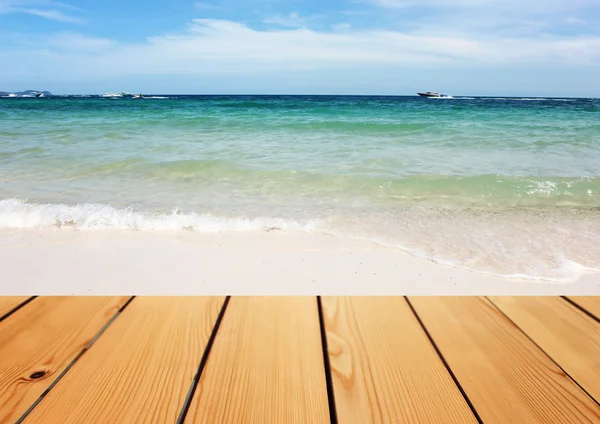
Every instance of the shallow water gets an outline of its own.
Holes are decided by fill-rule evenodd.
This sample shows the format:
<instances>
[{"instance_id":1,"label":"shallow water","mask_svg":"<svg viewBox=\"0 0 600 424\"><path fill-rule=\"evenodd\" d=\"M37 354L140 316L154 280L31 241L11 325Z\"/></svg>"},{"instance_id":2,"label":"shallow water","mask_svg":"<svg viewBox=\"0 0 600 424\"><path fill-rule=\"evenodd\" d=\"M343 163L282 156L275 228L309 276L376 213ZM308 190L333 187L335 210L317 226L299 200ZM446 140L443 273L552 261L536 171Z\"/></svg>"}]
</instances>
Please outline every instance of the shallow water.
<instances>
[{"instance_id":1,"label":"shallow water","mask_svg":"<svg viewBox=\"0 0 600 424\"><path fill-rule=\"evenodd\" d=\"M573 280L580 272L600 267L600 99L459 98L429 99L415 97L311 96L160 96L141 100L88 97L0 98L0 228L73 227L159 229L198 231L253 231L271 227L331 233L370 240L443 263L492 274L547 280Z\"/></svg>"}]
</instances>

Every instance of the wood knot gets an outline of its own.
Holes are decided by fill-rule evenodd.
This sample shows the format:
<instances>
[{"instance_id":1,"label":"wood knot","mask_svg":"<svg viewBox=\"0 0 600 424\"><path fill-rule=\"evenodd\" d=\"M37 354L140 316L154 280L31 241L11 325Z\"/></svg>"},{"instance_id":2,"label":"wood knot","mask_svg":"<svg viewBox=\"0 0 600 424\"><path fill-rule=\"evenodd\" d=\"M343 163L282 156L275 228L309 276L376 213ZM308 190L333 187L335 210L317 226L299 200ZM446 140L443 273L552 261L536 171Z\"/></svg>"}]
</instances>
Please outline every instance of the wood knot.
<instances>
[{"instance_id":1,"label":"wood knot","mask_svg":"<svg viewBox=\"0 0 600 424\"><path fill-rule=\"evenodd\" d=\"M31 379L38 379L42 377L46 374L46 371L39 371L32 373L30 376Z\"/></svg>"}]
</instances>

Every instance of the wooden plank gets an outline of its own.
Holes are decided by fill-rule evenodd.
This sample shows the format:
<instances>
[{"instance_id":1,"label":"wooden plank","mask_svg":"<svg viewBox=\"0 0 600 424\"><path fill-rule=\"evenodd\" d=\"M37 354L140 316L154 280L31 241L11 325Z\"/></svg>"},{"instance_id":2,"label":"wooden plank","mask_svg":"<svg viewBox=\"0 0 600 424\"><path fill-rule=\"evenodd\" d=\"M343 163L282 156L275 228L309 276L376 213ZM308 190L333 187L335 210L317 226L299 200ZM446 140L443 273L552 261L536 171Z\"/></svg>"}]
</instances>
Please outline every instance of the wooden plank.
<instances>
[{"instance_id":1,"label":"wooden plank","mask_svg":"<svg viewBox=\"0 0 600 424\"><path fill-rule=\"evenodd\" d=\"M411 423L477 423L474 415L403 297L323 297L323 304L337 414L340 423L390 423L394 422Z\"/></svg>"},{"instance_id":2,"label":"wooden plank","mask_svg":"<svg viewBox=\"0 0 600 424\"><path fill-rule=\"evenodd\" d=\"M562 299L557 297L535 297L523 296L521 297L491 297L492 302L498 307L593 397L600 402L600 325L575 307Z\"/></svg>"},{"instance_id":3,"label":"wooden plank","mask_svg":"<svg viewBox=\"0 0 600 424\"><path fill-rule=\"evenodd\" d=\"M62 424L71 423L175 423L188 392L225 297L137 297L86 354L81 358L26 419L24 423L39 423L58 422Z\"/></svg>"},{"instance_id":4,"label":"wooden plank","mask_svg":"<svg viewBox=\"0 0 600 424\"><path fill-rule=\"evenodd\" d=\"M230 302L186 417L186 423L233 423L329 423L329 412L317 304L315 297L260 297L234 298Z\"/></svg>"},{"instance_id":5,"label":"wooden plank","mask_svg":"<svg viewBox=\"0 0 600 424\"><path fill-rule=\"evenodd\" d=\"M487 299L470 297L410 297L412 304L482 419L486 423L600 423L600 407L496 308Z\"/></svg>"},{"instance_id":6,"label":"wooden plank","mask_svg":"<svg viewBox=\"0 0 600 424\"><path fill-rule=\"evenodd\" d=\"M0 323L0 423L15 422L38 398L127 301L129 297L39 297L29 305L17 311L7 319Z\"/></svg>"},{"instance_id":7,"label":"wooden plank","mask_svg":"<svg viewBox=\"0 0 600 424\"><path fill-rule=\"evenodd\" d=\"M600 320L600 296L569 296L568 299L575 303Z\"/></svg>"},{"instance_id":8,"label":"wooden plank","mask_svg":"<svg viewBox=\"0 0 600 424\"><path fill-rule=\"evenodd\" d=\"M0 296L0 319L29 298L28 296Z\"/></svg>"}]
</instances>

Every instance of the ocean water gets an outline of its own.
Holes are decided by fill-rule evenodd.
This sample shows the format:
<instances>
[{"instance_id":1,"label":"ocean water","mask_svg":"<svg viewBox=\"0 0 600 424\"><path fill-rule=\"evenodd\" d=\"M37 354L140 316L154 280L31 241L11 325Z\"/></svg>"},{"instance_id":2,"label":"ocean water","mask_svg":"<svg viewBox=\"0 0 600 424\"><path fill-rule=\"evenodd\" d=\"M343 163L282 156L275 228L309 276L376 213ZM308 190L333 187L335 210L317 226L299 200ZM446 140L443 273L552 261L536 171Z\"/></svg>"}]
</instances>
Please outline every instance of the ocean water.
<instances>
[{"instance_id":1,"label":"ocean water","mask_svg":"<svg viewBox=\"0 0 600 424\"><path fill-rule=\"evenodd\" d=\"M195 232L285 230L313 231L368 240L441 263L488 274L551 281L571 281L583 272L598 272L600 267L600 99L496 98L449 98L332 96L163 96L134 99L107 99L91 96L36 98L0 98L0 230L20 228L89 229L119 228L143 231L162 230Z\"/></svg>"}]
</instances>

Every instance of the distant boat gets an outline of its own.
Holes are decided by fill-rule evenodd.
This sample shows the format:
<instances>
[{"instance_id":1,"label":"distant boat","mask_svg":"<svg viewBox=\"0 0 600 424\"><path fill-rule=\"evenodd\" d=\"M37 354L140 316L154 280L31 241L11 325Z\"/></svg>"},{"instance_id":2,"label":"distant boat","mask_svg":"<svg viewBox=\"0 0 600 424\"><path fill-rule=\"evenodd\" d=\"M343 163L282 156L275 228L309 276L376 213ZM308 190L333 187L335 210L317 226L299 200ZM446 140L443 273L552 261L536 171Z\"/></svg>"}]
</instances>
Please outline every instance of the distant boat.
<instances>
[{"instance_id":1,"label":"distant boat","mask_svg":"<svg viewBox=\"0 0 600 424\"><path fill-rule=\"evenodd\" d=\"M108 98L121 98L132 97L132 95L128 93L124 92L114 93L110 92L101 96L101 97Z\"/></svg>"},{"instance_id":2,"label":"distant boat","mask_svg":"<svg viewBox=\"0 0 600 424\"><path fill-rule=\"evenodd\" d=\"M26 90L19 92L10 92L12 93L0 91L0 97L23 98L37 98L51 96L53 94L47 91Z\"/></svg>"},{"instance_id":3,"label":"distant boat","mask_svg":"<svg viewBox=\"0 0 600 424\"><path fill-rule=\"evenodd\" d=\"M426 92L420 92L416 93L420 96L427 97L441 97L441 95L437 92L432 92L428 91Z\"/></svg>"},{"instance_id":4,"label":"distant boat","mask_svg":"<svg viewBox=\"0 0 600 424\"><path fill-rule=\"evenodd\" d=\"M21 93L17 93L18 98L19 97L30 98L34 98L44 97L44 93L35 91L28 90L26 91Z\"/></svg>"},{"instance_id":5,"label":"distant boat","mask_svg":"<svg viewBox=\"0 0 600 424\"><path fill-rule=\"evenodd\" d=\"M138 94L134 94L133 97L134 99L143 98L145 97L140 93Z\"/></svg>"}]
</instances>

